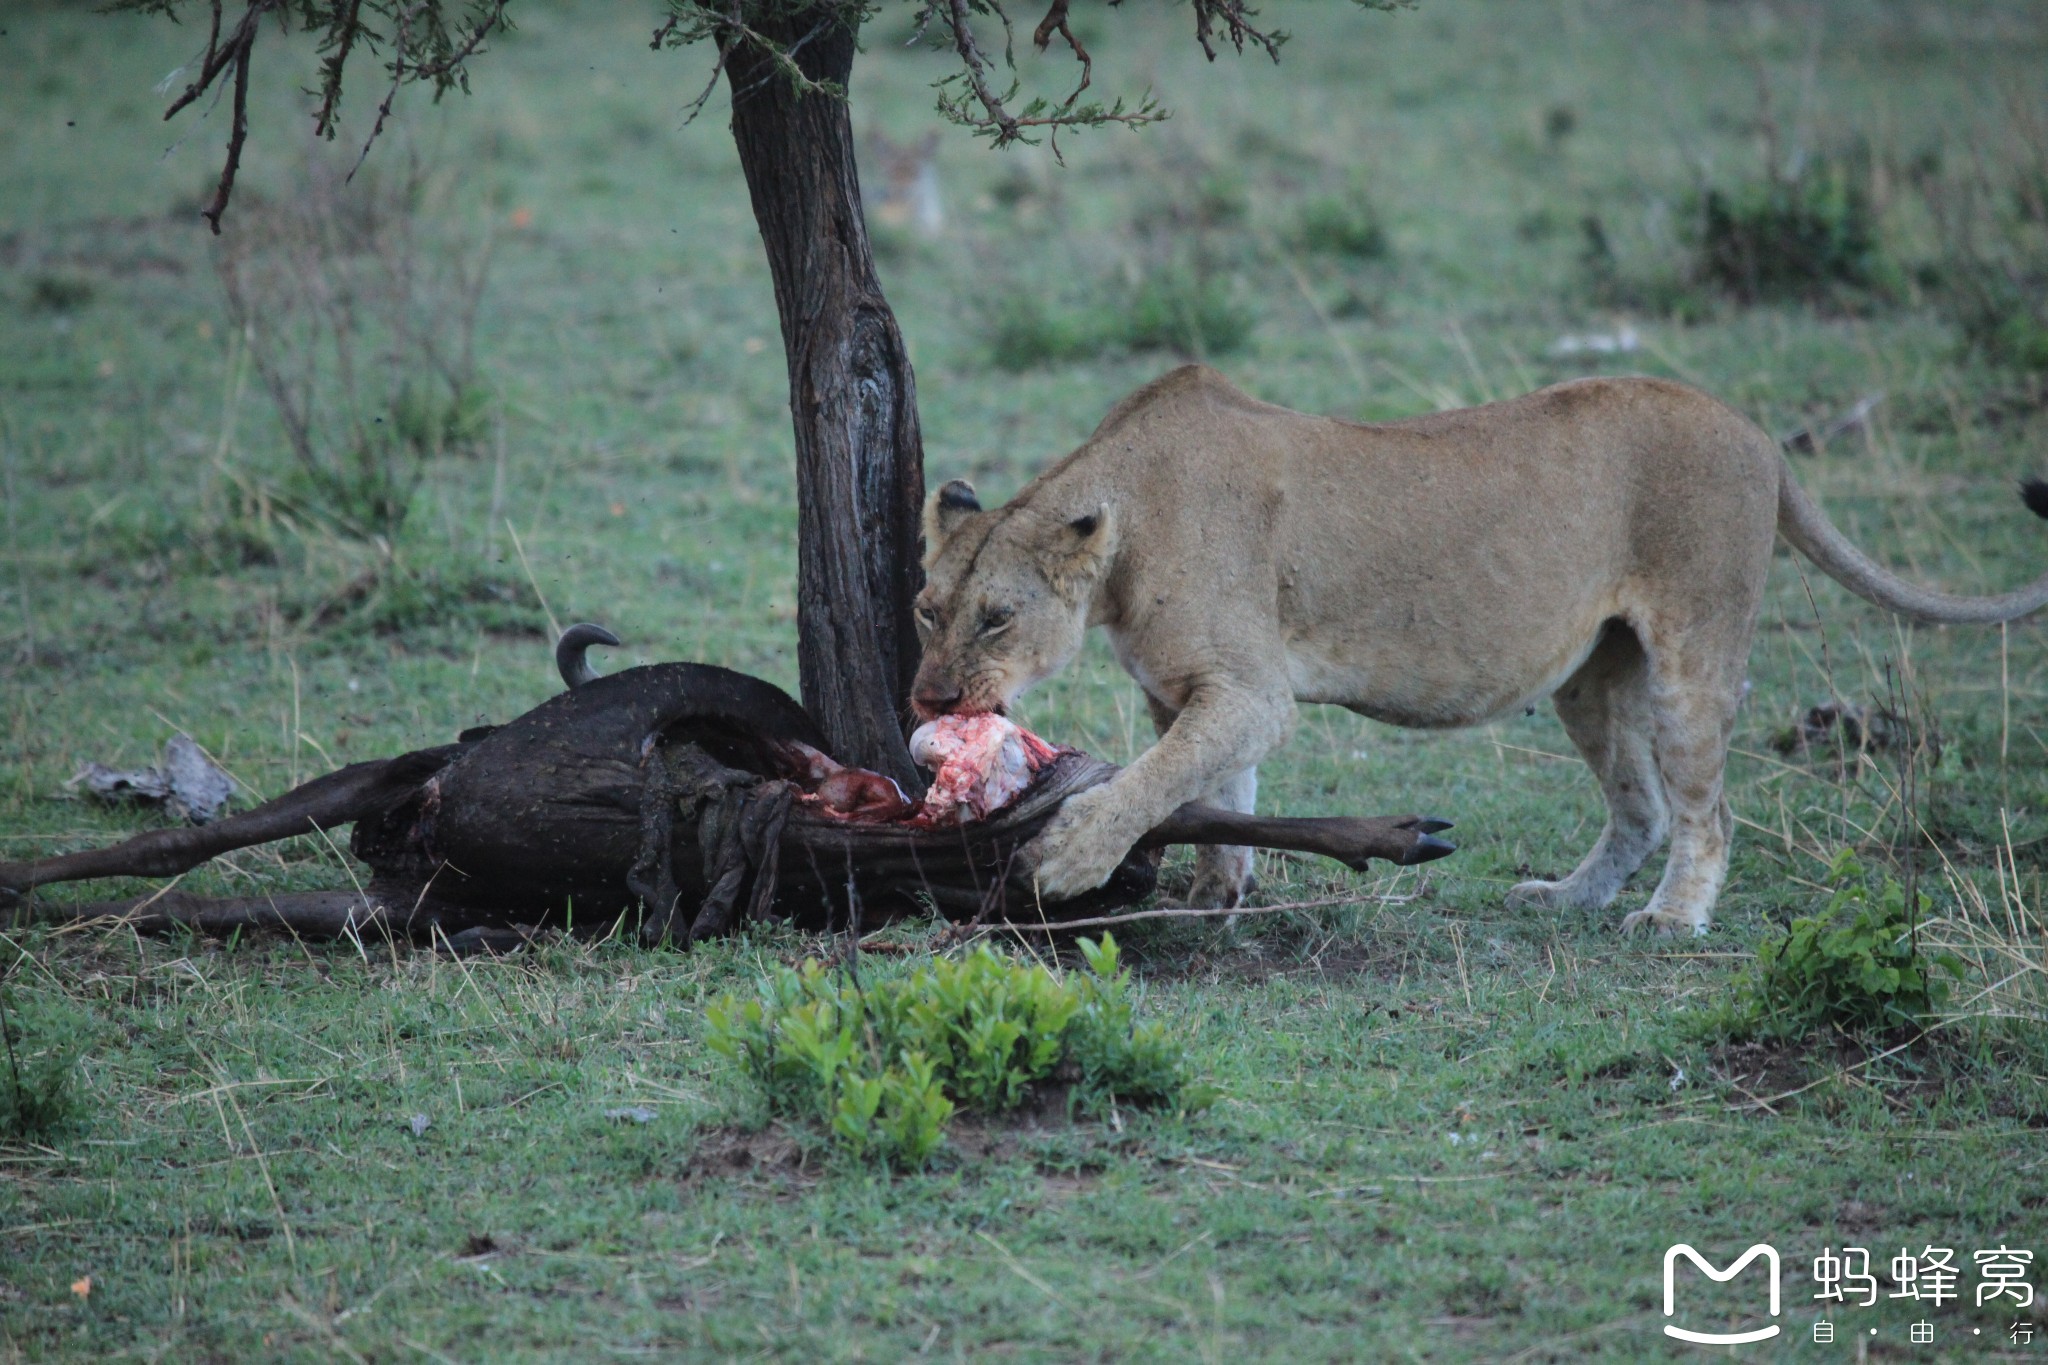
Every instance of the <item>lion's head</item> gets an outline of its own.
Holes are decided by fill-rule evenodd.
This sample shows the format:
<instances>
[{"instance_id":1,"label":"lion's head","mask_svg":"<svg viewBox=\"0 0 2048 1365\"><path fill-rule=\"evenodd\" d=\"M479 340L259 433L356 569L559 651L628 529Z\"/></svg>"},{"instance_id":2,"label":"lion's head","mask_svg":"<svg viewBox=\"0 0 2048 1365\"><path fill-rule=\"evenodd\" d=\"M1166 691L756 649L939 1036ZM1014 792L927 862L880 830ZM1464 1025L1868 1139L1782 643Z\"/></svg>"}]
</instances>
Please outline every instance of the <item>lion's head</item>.
<instances>
[{"instance_id":1,"label":"lion's head","mask_svg":"<svg viewBox=\"0 0 2048 1365\"><path fill-rule=\"evenodd\" d=\"M1087 629L1094 587L1106 569L1116 543L1113 519L1107 505L1068 506L1049 488L993 511L983 511L972 486L958 479L939 487L928 499L924 514L926 586L915 601L915 616L924 654L912 690L912 706L925 720L946 713L1004 712L1020 693L1062 669L1079 652Z\"/></svg>"}]
</instances>

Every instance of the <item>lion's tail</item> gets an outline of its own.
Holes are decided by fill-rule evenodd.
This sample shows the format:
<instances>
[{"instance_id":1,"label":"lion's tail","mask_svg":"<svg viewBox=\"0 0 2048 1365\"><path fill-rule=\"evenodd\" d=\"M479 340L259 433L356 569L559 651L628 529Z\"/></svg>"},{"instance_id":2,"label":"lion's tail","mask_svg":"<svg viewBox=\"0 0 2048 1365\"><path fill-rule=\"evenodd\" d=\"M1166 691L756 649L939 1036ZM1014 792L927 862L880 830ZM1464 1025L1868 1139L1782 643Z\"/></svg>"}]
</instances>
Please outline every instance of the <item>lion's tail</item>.
<instances>
[{"instance_id":1,"label":"lion's tail","mask_svg":"<svg viewBox=\"0 0 2048 1365\"><path fill-rule=\"evenodd\" d=\"M1862 598L1910 619L1930 623L1997 623L2013 620L2048 605L2048 574L2009 593L1982 597L1959 596L1917 586L1898 577L1869 558L1841 532L1796 481L1782 454L1777 527L1786 540L1826 573ZM2048 519L2048 482L2029 479L2020 484L2021 500L2038 516Z\"/></svg>"}]
</instances>

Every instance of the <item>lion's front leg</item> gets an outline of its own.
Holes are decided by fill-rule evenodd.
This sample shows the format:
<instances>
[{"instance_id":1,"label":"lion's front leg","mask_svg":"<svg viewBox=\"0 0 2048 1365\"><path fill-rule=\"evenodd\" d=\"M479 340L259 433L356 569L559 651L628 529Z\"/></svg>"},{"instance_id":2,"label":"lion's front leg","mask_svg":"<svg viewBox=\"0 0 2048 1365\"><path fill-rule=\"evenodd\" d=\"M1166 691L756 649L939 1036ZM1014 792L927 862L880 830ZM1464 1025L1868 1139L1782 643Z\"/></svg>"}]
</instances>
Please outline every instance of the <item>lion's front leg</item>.
<instances>
[{"instance_id":1,"label":"lion's front leg","mask_svg":"<svg viewBox=\"0 0 2048 1365\"><path fill-rule=\"evenodd\" d=\"M1197 690L1154 747L1106 784L1068 799L1057 818L1024 850L1041 895L1049 901L1073 898L1101 885L1139 838L1181 805L1201 797L1224 781L1249 770L1285 737L1295 716L1291 696L1284 691L1255 692L1239 688L1211 687Z\"/></svg>"}]
</instances>

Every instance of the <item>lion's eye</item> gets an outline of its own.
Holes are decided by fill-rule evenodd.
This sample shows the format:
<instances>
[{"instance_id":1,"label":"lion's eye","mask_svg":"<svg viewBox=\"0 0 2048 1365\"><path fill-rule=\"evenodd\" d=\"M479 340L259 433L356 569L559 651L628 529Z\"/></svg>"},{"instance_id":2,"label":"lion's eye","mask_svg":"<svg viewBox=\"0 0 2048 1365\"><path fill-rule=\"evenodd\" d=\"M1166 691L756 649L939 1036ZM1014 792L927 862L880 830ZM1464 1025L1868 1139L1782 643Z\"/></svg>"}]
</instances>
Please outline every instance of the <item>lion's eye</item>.
<instances>
[{"instance_id":1,"label":"lion's eye","mask_svg":"<svg viewBox=\"0 0 2048 1365\"><path fill-rule=\"evenodd\" d=\"M996 635L1007 629L1013 623L1014 613L1010 608L994 608L985 613L978 633L984 637Z\"/></svg>"},{"instance_id":2,"label":"lion's eye","mask_svg":"<svg viewBox=\"0 0 2048 1365\"><path fill-rule=\"evenodd\" d=\"M936 629L936 613L928 606L920 604L914 606L913 613L915 622L920 629L928 632Z\"/></svg>"}]
</instances>

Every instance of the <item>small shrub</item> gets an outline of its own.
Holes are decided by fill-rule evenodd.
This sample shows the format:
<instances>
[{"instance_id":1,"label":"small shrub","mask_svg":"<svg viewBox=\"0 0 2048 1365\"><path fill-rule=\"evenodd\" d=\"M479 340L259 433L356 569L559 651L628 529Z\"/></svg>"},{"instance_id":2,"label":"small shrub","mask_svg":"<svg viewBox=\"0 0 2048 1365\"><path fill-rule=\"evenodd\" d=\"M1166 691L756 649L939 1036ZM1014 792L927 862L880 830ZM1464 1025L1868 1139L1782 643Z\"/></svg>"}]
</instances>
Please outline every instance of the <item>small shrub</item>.
<instances>
[{"instance_id":1,"label":"small shrub","mask_svg":"<svg viewBox=\"0 0 2048 1365\"><path fill-rule=\"evenodd\" d=\"M72 313L90 304L95 296L95 288L89 280L73 276L46 273L37 275L31 280L27 302L30 312L57 314Z\"/></svg>"},{"instance_id":2,"label":"small shrub","mask_svg":"<svg viewBox=\"0 0 2048 1365\"><path fill-rule=\"evenodd\" d=\"M1888 875L1874 893L1854 852L1845 849L1836 857L1828 876L1833 893L1819 915L1795 919L1785 938L1761 947L1754 970L1740 988L1744 1013L1764 1031L1790 1035L1825 1025L1855 1030L1889 1028L1919 1023L1946 998L1950 978L1961 978L1964 964L1952 953L1922 946L1917 932L1929 906L1924 894L1910 911L1902 887Z\"/></svg>"},{"instance_id":3,"label":"small shrub","mask_svg":"<svg viewBox=\"0 0 2048 1365\"><path fill-rule=\"evenodd\" d=\"M1811 299L1839 286L1869 289L1881 287L1885 275L1878 218L1863 175L1848 161L1816 157L1796 176L1776 175L1732 188L1707 188L1693 205L1693 275L1744 303Z\"/></svg>"},{"instance_id":4,"label":"small shrub","mask_svg":"<svg viewBox=\"0 0 2048 1365\"><path fill-rule=\"evenodd\" d=\"M5 989L0 987L0 1142L37 1140L60 1128L75 1115L79 1103L71 1085L77 1059L82 1051L84 1021L71 1014L9 1000Z\"/></svg>"},{"instance_id":5,"label":"small shrub","mask_svg":"<svg viewBox=\"0 0 2048 1365\"><path fill-rule=\"evenodd\" d=\"M1585 299L1602 308L1655 315L1690 325L1707 320L1715 313L1713 296L1675 263L1667 262L1649 268L1633 269L1623 267L1603 217L1588 213L1581 218L1579 262Z\"/></svg>"},{"instance_id":6,"label":"small shrub","mask_svg":"<svg viewBox=\"0 0 2048 1365\"><path fill-rule=\"evenodd\" d=\"M427 176L415 165L407 176L384 180L365 175L350 187L338 166L310 156L290 198L245 204L218 243L215 261L233 328L248 342L246 355L275 408L296 469L277 494L299 515L363 540L391 539L404 522L428 462L443 453L475 447L487 430L490 400L474 362L473 339L491 254L489 241L463 247L430 235L426 225L434 219Z\"/></svg>"},{"instance_id":7,"label":"small shrub","mask_svg":"<svg viewBox=\"0 0 2048 1365\"><path fill-rule=\"evenodd\" d=\"M1933 300L1958 331L1965 346L1999 365L2034 374L2048 373L2048 116L2017 108L2006 124L2010 143L1999 156L1974 163L1959 175L1943 177L1937 165L1926 166L1915 178L1936 231L1941 256L1922 271Z\"/></svg>"},{"instance_id":8,"label":"small shrub","mask_svg":"<svg viewBox=\"0 0 2048 1365\"><path fill-rule=\"evenodd\" d=\"M1257 321L1250 309L1234 299L1227 281L1201 269L1174 265L1147 275L1131 296L1125 314L1125 341L1132 350L1165 349L1199 357L1229 354L1245 347Z\"/></svg>"},{"instance_id":9,"label":"small shrub","mask_svg":"<svg viewBox=\"0 0 2048 1365\"><path fill-rule=\"evenodd\" d=\"M1232 169L1225 168L1213 170L1200 178L1196 185L1192 206L1198 226L1209 228L1239 225L1248 215L1251 201L1249 190L1242 174Z\"/></svg>"},{"instance_id":10,"label":"small shrub","mask_svg":"<svg viewBox=\"0 0 2048 1365\"><path fill-rule=\"evenodd\" d=\"M1889 298L1899 285L1898 271L1884 251L1881 212L1869 189L1872 182L1867 155L1809 158L1796 173L1770 172L1742 183L1702 187L1681 205L1676 233L1668 236L1653 225L1662 215L1645 214L1649 252L1619 252L1607 222L1595 213L1582 217L1579 262L1585 287L1593 302L1611 308L1646 311L1690 323L1712 316L1717 297L1743 306L1773 302L1850 302L1859 296Z\"/></svg>"},{"instance_id":11,"label":"small shrub","mask_svg":"<svg viewBox=\"0 0 2048 1365\"><path fill-rule=\"evenodd\" d=\"M1303 206L1294 235L1301 248L1308 252L1357 260L1384 260L1390 253L1390 244L1382 222L1370 202L1359 195L1344 197L1331 196L1315 199Z\"/></svg>"},{"instance_id":12,"label":"small shrub","mask_svg":"<svg viewBox=\"0 0 2048 1365\"><path fill-rule=\"evenodd\" d=\"M931 962L904 978L859 983L813 962L769 973L750 997L727 995L709 1007L710 1047L735 1061L762 1092L771 1114L815 1122L855 1157L877 1158L904 1168L922 1167L936 1151L955 1109L994 1113L1017 1107L1034 1086L1059 1074L1072 1079L1071 1103L1087 1112L1118 1102L1137 1105L1203 1102L1188 1080L1181 1052L1159 1025L1136 1023L1128 975L1119 967L1116 943L1106 934L1100 943L1082 941L1088 971L1060 974L980 948L960 959Z\"/></svg>"},{"instance_id":13,"label":"small shrub","mask_svg":"<svg viewBox=\"0 0 2048 1365\"><path fill-rule=\"evenodd\" d=\"M547 638L544 620L533 607L530 589L519 580L436 560L422 563L388 560L375 563L339 593L315 601L306 608L304 619L317 628L333 628L340 634L366 633L381 636L404 635L422 631L481 632L505 638Z\"/></svg>"},{"instance_id":14,"label":"small shrub","mask_svg":"<svg viewBox=\"0 0 2048 1365\"><path fill-rule=\"evenodd\" d=\"M2027 372L2048 373L2048 273L2030 282L2002 270L1953 271L1942 279L1946 310L1955 323L1967 345L1984 353L1992 362Z\"/></svg>"},{"instance_id":15,"label":"small shrub","mask_svg":"<svg viewBox=\"0 0 2048 1365\"><path fill-rule=\"evenodd\" d=\"M1120 320L1102 310L1051 307L1033 294L1007 297L992 308L987 322L991 360L1003 370L1021 371L1043 365L1060 364L1090 359L1121 344Z\"/></svg>"},{"instance_id":16,"label":"small shrub","mask_svg":"<svg viewBox=\"0 0 2048 1365\"><path fill-rule=\"evenodd\" d=\"M987 310L987 341L991 363L1010 371L1083 361L1114 351L1169 350L1199 358L1241 351L1251 337L1257 315L1234 298L1227 280L1197 268L1173 265L1147 274L1134 286L1122 286L1108 279L1098 281L1094 294L1101 303L1053 304L1034 294L1011 294Z\"/></svg>"},{"instance_id":17,"label":"small shrub","mask_svg":"<svg viewBox=\"0 0 2048 1365\"><path fill-rule=\"evenodd\" d=\"M1206 1102L1209 1092L1189 1083L1182 1050L1159 1022L1137 1023L1128 973L1119 968L1119 949L1107 932L1099 943L1082 938L1079 945L1091 973L1079 982L1080 1003L1067 1029L1066 1054L1077 1070L1076 1101L1082 1109L1095 1112L1119 1100L1140 1105L1179 1102L1192 1109Z\"/></svg>"}]
</instances>

